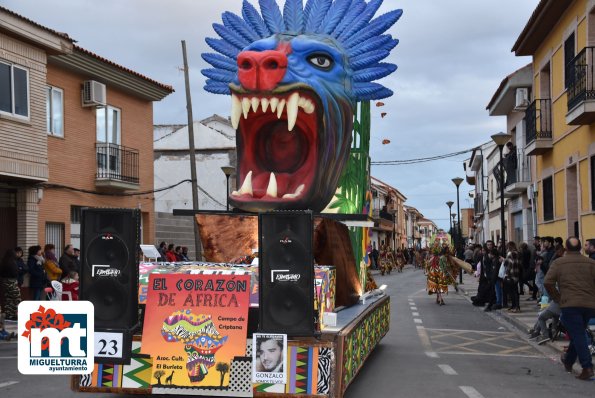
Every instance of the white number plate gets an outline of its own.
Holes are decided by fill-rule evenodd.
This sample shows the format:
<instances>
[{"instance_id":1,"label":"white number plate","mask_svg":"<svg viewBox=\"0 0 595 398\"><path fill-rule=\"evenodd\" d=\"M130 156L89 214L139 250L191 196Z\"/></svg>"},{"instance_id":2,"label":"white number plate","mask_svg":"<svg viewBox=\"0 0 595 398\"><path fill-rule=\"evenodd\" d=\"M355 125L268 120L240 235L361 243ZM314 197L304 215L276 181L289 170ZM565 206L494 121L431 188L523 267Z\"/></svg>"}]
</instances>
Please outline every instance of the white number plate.
<instances>
[{"instance_id":1,"label":"white number plate","mask_svg":"<svg viewBox=\"0 0 595 398\"><path fill-rule=\"evenodd\" d=\"M123 333L95 332L95 343L94 345L95 357L114 358L122 358L123 337Z\"/></svg>"}]
</instances>

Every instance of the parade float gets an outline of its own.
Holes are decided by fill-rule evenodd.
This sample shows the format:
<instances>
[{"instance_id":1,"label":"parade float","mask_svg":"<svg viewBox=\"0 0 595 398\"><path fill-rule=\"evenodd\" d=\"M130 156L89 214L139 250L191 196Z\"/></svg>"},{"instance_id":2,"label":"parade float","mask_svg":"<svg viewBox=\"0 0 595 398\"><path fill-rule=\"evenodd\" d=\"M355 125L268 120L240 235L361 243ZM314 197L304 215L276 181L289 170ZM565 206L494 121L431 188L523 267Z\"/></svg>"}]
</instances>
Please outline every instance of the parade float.
<instances>
[{"instance_id":1,"label":"parade float","mask_svg":"<svg viewBox=\"0 0 595 398\"><path fill-rule=\"evenodd\" d=\"M401 9L376 16L384 0L286 0L282 10L275 0L259 0L260 10L245 0L239 15L226 11L213 27L219 37L205 40L214 53L203 54L203 59L213 67L202 71L208 92L231 96L231 122L237 133L237 186L230 197L234 212L174 211L174 215L194 215L198 224L206 263L140 263L138 301L142 316L140 325L122 340L128 346L129 355L112 361L107 354L99 358L92 374L72 378L72 389L88 392L264 397L282 396L341 397L372 351L388 331L390 322L390 299L367 278L368 229L371 201L369 178L370 101L390 97L393 92L376 81L396 71L396 65L382 62L399 42L386 32L401 17ZM278 381L258 382L255 360L260 359L251 335L281 332L286 338L282 362L275 368L284 374ZM290 224L297 213L302 223L301 233ZM258 265L253 264L251 253L258 247ZM279 232L267 226L281 224ZM305 319L297 319L307 306Z\"/></svg>"}]
</instances>

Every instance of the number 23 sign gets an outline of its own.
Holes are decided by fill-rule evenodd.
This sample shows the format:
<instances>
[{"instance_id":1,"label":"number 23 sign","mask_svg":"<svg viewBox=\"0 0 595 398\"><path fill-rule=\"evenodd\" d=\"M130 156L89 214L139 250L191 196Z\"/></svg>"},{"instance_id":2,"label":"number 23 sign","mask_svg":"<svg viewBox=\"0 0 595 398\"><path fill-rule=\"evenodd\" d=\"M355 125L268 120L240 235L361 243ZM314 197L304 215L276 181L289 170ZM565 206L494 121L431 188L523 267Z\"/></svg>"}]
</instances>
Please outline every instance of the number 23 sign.
<instances>
[{"instance_id":1,"label":"number 23 sign","mask_svg":"<svg viewBox=\"0 0 595 398\"><path fill-rule=\"evenodd\" d=\"M95 357L112 358L122 358L123 337L123 333L96 332L95 335L94 353Z\"/></svg>"}]
</instances>

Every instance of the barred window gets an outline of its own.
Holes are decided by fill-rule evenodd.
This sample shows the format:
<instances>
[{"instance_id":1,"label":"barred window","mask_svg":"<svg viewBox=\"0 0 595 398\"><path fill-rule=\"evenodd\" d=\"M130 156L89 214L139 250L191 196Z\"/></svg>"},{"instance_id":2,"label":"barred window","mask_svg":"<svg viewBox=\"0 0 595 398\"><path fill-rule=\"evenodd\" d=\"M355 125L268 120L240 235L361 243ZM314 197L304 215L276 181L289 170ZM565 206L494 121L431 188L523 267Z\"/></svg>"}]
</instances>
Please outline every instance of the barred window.
<instances>
[{"instance_id":1,"label":"barred window","mask_svg":"<svg viewBox=\"0 0 595 398\"><path fill-rule=\"evenodd\" d=\"M64 247L64 235L65 231L64 224L58 223L47 222L45 228L45 232L46 240L45 244L53 244L55 247L55 252L57 257L60 257L63 251Z\"/></svg>"}]
</instances>

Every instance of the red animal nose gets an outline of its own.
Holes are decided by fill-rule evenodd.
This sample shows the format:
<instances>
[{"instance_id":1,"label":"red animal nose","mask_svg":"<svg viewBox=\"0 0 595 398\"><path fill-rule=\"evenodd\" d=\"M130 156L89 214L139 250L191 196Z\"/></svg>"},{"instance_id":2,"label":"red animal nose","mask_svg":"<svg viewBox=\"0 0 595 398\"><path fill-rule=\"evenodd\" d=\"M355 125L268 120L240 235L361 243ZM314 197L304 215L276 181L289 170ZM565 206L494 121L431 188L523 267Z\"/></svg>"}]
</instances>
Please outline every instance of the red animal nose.
<instances>
[{"instance_id":1,"label":"red animal nose","mask_svg":"<svg viewBox=\"0 0 595 398\"><path fill-rule=\"evenodd\" d=\"M241 85L248 90L273 90L283 78L286 72L288 62L286 53L274 50L268 50L263 52L247 51L241 52L238 56L238 75Z\"/></svg>"}]
</instances>

